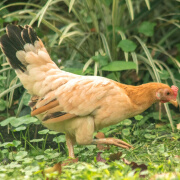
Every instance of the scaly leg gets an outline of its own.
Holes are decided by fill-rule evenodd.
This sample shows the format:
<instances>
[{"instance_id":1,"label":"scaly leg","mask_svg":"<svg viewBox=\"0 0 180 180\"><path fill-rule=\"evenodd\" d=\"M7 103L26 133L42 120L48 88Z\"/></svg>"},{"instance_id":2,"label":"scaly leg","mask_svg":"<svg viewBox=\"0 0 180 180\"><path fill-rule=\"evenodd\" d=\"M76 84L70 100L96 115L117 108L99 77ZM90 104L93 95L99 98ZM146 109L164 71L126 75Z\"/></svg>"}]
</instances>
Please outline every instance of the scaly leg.
<instances>
[{"instance_id":1,"label":"scaly leg","mask_svg":"<svg viewBox=\"0 0 180 180\"><path fill-rule=\"evenodd\" d=\"M92 144L102 144L113 145L123 148L127 149L132 148L134 147L125 142L121 140L113 138L103 138L101 139L93 139Z\"/></svg>"},{"instance_id":2,"label":"scaly leg","mask_svg":"<svg viewBox=\"0 0 180 180\"><path fill-rule=\"evenodd\" d=\"M73 149L74 143L74 138L68 134L66 134L66 144L68 149L69 155L69 157L74 158L75 158L74 151L74 147Z\"/></svg>"}]
</instances>

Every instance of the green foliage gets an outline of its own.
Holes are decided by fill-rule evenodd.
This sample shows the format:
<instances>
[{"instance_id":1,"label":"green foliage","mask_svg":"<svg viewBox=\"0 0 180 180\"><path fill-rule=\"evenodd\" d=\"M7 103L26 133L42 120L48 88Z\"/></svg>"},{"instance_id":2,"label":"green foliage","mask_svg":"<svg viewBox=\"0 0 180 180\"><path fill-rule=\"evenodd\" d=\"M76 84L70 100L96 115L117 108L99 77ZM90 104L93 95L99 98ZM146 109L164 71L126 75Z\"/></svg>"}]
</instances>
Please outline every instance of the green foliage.
<instances>
[{"instance_id":1,"label":"green foliage","mask_svg":"<svg viewBox=\"0 0 180 180\"><path fill-rule=\"evenodd\" d=\"M5 126L9 124L10 124L15 127L21 126L21 125L25 124L29 124L34 123L38 121L38 119L34 117L30 117L28 114L28 116L24 116L19 118L13 117L8 118L0 123L1 126Z\"/></svg>"},{"instance_id":2,"label":"green foliage","mask_svg":"<svg viewBox=\"0 0 180 180\"><path fill-rule=\"evenodd\" d=\"M143 118L143 116L141 115L136 115L134 118L137 120L142 120Z\"/></svg>"},{"instance_id":3,"label":"green foliage","mask_svg":"<svg viewBox=\"0 0 180 180\"><path fill-rule=\"evenodd\" d=\"M135 43L129 40L121 40L118 45L118 47L122 48L123 51L127 52L131 52L135 51L135 50L137 46Z\"/></svg>"},{"instance_id":4,"label":"green foliage","mask_svg":"<svg viewBox=\"0 0 180 180\"><path fill-rule=\"evenodd\" d=\"M152 37L154 34L154 28L156 25L156 23L153 23L146 21L142 23L141 23L139 28L138 29L139 32L147 36Z\"/></svg>"},{"instance_id":5,"label":"green foliage","mask_svg":"<svg viewBox=\"0 0 180 180\"><path fill-rule=\"evenodd\" d=\"M112 0L59 0L35 1L30 0L26 2L1 1L0 5L0 35L4 34L4 30L7 23L17 23L21 25L29 24L33 26L44 43L53 60L64 70L78 74L84 75L88 74L93 75L101 75L123 83L134 84L146 83L150 81L155 81L177 85L180 89L180 38L178 33L179 27L179 16L178 1L164 1L162 7L162 0L154 0L150 2L149 0L137 1L128 0L124 1ZM167 179L176 178L180 178L179 159L180 154L179 149L179 132L171 133L170 127L165 115L161 121L166 125L159 125L158 130L154 124L159 122L159 113L155 112L142 115L135 116L135 119L128 119L118 124L107 127L102 130L106 137L115 137L120 138L134 146L134 150L121 150L124 158L130 161L134 161L138 163L144 163L148 166L148 170L142 172L133 170L121 160L105 164L96 160L98 150L95 145L87 146L75 146L75 155L79 157L80 163L70 165L63 168L63 173L59 178L57 172L47 175L49 179L53 178L70 179L140 179L140 175L145 175L146 178L158 179L155 175L169 172ZM27 115L30 111L27 107L30 96L25 92L15 74L6 62L3 55L0 55L1 60L0 75L0 105L1 117L6 120L0 122L0 126L8 129L13 136L12 140L5 140L6 135L0 133L0 178L3 179L29 179L43 179L42 171L47 166L51 166L55 163L67 159L67 150L63 148L65 144L65 136L53 131L46 129L40 130L36 130L37 136L30 138L31 133L30 128L36 129L34 125L41 124L38 120ZM167 104L165 107L172 129L178 122L179 118L179 114L169 110ZM108 159L110 153L115 153L121 149L112 146L109 150L105 150L102 154L103 159ZM55 150L51 149L47 145L49 136L52 136L52 142L56 144ZM26 116L16 118L14 114L22 116L23 112ZM131 77L137 77L138 82ZM171 115L173 114L173 122Z\"/></svg>"},{"instance_id":6,"label":"green foliage","mask_svg":"<svg viewBox=\"0 0 180 180\"><path fill-rule=\"evenodd\" d=\"M5 101L2 99L0 99L0 111L4 111L6 108L6 101Z\"/></svg>"},{"instance_id":7,"label":"green foliage","mask_svg":"<svg viewBox=\"0 0 180 180\"><path fill-rule=\"evenodd\" d=\"M171 177L178 177L180 172L179 165L180 160L179 143L180 132L172 133L168 132L170 127L166 126L156 129L154 123L145 123L141 127L134 123L134 120L127 119L118 124L103 129L102 132L104 132L106 137L113 137L120 138L133 145L134 149L126 150L114 146L110 146L110 149L104 150L98 150L95 145L85 146L75 146L75 155L79 157L79 162L64 166L63 165L61 176L56 172L46 174L46 177L66 179L89 179L95 178L102 179L128 179L149 179L157 176L156 179L161 175L164 180L166 176ZM0 155L0 177L4 179L10 179L15 178L22 179L26 178L31 179L43 179L43 170L48 167L52 166L59 161L65 161L67 157L66 153L59 149L46 148L46 150L41 149L34 145L29 150L22 147L21 141L13 140L13 142L0 143L1 150ZM101 157L108 161L109 156L118 152L122 152L122 157L118 160L105 163L97 161L97 153L102 151ZM131 162L147 166L147 170L142 171L138 168L133 170L132 167L127 164L127 162ZM65 143L65 137L63 134L52 139L57 143ZM42 136L49 134L51 131L44 129L37 132ZM39 143L44 141L44 137L39 139L33 139L28 143ZM149 116L135 116L136 120L142 119ZM156 114L150 114L149 117L151 121ZM17 151L11 151L11 148L15 148Z\"/></svg>"},{"instance_id":8,"label":"green foliage","mask_svg":"<svg viewBox=\"0 0 180 180\"><path fill-rule=\"evenodd\" d=\"M65 135L61 135L59 136L54 138L53 141L57 143L63 142L67 141L65 139Z\"/></svg>"},{"instance_id":9,"label":"green foliage","mask_svg":"<svg viewBox=\"0 0 180 180\"><path fill-rule=\"evenodd\" d=\"M117 61L114 61L110 63L102 68L102 70L107 71L119 71L132 69L136 69L136 64L132 62Z\"/></svg>"}]
</instances>

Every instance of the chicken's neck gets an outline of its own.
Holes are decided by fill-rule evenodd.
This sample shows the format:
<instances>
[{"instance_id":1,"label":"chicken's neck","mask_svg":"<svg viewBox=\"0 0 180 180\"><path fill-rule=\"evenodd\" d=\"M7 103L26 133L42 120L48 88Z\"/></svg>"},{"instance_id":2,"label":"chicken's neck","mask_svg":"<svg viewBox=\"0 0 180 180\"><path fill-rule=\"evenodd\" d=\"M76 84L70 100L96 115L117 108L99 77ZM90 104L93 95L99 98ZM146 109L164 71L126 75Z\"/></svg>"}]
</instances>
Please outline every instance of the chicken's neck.
<instances>
[{"instance_id":1,"label":"chicken's neck","mask_svg":"<svg viewBox=\"0 0 180 180\"><path fill-rule=\"evenodd\" d=\"M154 103L157 102L156 93L159 88L159 84L157 83L149 83L138 86L134 86L122 84L118 83L118 86L124 89L129 97L131 101L134 106L134 110L137 111L135 110L139 111L136 113L140 113L142 112L148 108Z\"/></svg>"}]
</instances>

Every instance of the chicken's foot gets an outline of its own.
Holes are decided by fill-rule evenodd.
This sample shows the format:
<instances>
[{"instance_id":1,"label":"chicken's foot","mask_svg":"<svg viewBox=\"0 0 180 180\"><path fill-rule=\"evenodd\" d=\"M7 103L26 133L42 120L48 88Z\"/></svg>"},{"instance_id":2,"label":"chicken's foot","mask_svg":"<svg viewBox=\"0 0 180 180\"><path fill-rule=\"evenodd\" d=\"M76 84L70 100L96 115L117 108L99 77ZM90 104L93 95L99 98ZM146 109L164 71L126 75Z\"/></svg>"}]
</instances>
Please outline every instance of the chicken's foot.
<instances>
[{"instance_id":1,"label":"chicken's foot","mask_svg":"<svg viewBox=\"0 0 180 180\"><path fill-rule=\"evenodd\" d=\"M94 139L92 143L93 144L102 144L113 145L123 148L127 149L132 148L134 147L125 142L119 139L111 138L102 138L100 139Z\"/></svg>"}]
</instances>

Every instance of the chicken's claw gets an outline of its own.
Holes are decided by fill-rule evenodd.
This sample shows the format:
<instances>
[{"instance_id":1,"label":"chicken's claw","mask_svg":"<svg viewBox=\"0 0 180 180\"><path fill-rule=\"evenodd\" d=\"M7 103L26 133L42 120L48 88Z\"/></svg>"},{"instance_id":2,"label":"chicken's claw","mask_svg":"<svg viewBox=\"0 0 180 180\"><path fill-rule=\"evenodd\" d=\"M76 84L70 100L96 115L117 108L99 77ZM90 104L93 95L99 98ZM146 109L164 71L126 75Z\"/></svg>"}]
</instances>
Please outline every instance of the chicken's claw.
<instances>
[{"instance_id":1,"label":"chicken's claw","mask_svg":"<svg viewBox=\"0 0 180 180\"><path fill-rule=\"evenodd\" d=\"M93 144L102 144L113 145L126 149L132 148L134 147L125 142L119 139L111 138L103 138L101 139L95 139L93 140Z\"/></svg>"},{"instance_id":2,"label":"chicken's claw","mask_svg":"<svg viewBox=\"0 0 180 180\"><path fill-rule=\"evenodd\" d=\"M121 147L127 149L132 148L134 147L125 142L119 139L112 138L108 138L110 139L110 141L114 142L112 144L116 146Z\"/></svg>"}]
</instances>

